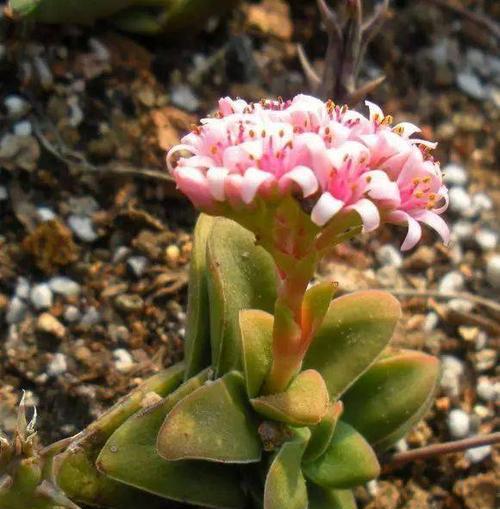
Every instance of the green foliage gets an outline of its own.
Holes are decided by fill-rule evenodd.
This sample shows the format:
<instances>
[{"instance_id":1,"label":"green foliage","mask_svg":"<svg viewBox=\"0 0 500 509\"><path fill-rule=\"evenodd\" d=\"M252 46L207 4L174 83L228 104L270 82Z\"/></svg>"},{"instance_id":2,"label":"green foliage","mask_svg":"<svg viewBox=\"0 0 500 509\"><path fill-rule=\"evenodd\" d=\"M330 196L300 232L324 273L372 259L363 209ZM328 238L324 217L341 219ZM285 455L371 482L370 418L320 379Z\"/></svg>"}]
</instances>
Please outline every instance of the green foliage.
<instances>
[{"instance_id":1,"label":"green foliage","mask_svg":"<svg viewBox=\"0 0 500 509\"><path fill-rule=\"evenodd\" d=\"M354 293L335 299L330 305L324 321L316 335L304 361L304 368L310 368L318 370L325 379L332 400L337 399L376 359L389 342L396 324L401 314L400 306L397 300L386 292L371 290Z\"/></svg>"},{"instance_id":2,"label":"green foliage","mask_svg":"<svg viewBox=\"0 0 500 509\"><path fill-rule=\"evenodd\" d=\"M207 245L208 274L210 303L210 317L212 360L212 366L218 376L234 369L242 369L242 361L239 322L239 314L242 309L259 309L272 313L276 297L276 270L272 258L263 248L255 246L255 236L231 220L216 218Z\"/></svg>"},{"instance_id":3,"label":"green foliage","mask_svg":"<svg viewBox=\"0 0 500 509\"><path fill-rule=\"evenodd\" d=\"M336 490L324 488L314 484L310 484L308 487L309 509L356 509L356 503L352 491L348 490Z\"/></svg>"}]
</instances>

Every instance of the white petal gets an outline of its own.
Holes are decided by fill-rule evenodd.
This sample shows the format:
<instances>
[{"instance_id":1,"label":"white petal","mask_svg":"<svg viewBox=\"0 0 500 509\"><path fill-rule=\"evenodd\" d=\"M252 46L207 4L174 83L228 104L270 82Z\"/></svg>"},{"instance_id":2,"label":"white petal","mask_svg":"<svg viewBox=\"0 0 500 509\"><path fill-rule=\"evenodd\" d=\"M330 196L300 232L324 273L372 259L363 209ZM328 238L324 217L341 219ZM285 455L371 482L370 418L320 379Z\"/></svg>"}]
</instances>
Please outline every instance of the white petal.
<instances>
[{"instance_id":1,"label":"white petal","mask_svg":"<svg viewBox=\"0 0 500 509\"><path fill-rule=\"evenodd\" d=\"M374 120L380 122L384 119L384 114L382 110L379 106L374 103L367 100L366 99L365 104L369 109L369 114L370 120Z\"/></svg>"},{"instance_id":2,"label":"white petal","mask_svg":"<svg viewBox=\"0 0 500 509\"><path fill-rule=\"evenodd\" d=\"M353 204L346 208L346 210L354 210L360 215L363 225L363 232L370 232L378 228L380 224L380 214L378 209L372 201L368 199L362 199L357 202Z\"/></svg>"},{"instance_id":3,"label":"white petal","mask_svg":"<svg viewBox=\"0 0 500 509\"><path fill-rule=\"evenodd\" d=\"M213 167L208 170L206 175L208 183L209 188L212 195L217 201L224 201L225 197L224 187L226 178L230 171L223 167Z\"/></svg>"},{"instance_id":4,"label":"white petal","mask_svg":"<svg viewBox=\"0 0 500 509\"><path fill-rule=\"evenodd\" d=\"M408 231L404 241L401 247L401 251L406 251L412 249L417 243L421 239L422 232L420 224L412 217L404 211L393 211L387 217L388 221L398 224L405 223L408 225Z\"/></svg>"},{"instance_id":5,"label":"white petal","mask_svg":"<svg viewBox=\"0 0 500 509\"><path fill-rule=\"evenodd\" d=\"M337 212L341 210L344 205L344 202L333 197L329 192L323 193L314 206L311 213L311 220L319 226L325 225Z\"/></svg>"},{"instance_id":6,"label":"white petal","mask_svg":"<svg viewBox=\"0 0 500 509\"><path fill-rule=\"evenodd\" d=\"M257 192L262 184L267 181L271 180L275 177L269 173L256 168L249 168L245 173L243 179L243 183L241 189L241 196L244 203L248 204L252 202Z\"/></svg>"},{"instance_id":7,"label":"white petal","mask_svg":"<svg viewBox=\"0 0 500 509\"><path fill-rule=\"evenodd\" d=\"M190 145L184 144L181 144L174 146L167 154L166 158L168 170L172 172L174 168L171 163L171 160L172 156L178 152L185 151L189 152L192 154L196 155L194 151L194 148Z\"/></svg>"},{"instance_id":8,"label":"white petal","mask_svg":"<svg viewBox=\"0 0 500 509\"><path fill-rule=\"evenodd\" d=\"M394 126L393 130L397 133L399 133L400 132L402 136L407 138L414 134L418 132L421 132L421 129L417 126L416 125L409 122L401 122Z\"/></svg>"},{"instance_id":9,"label":"white petal","mask_svg":"<svg viewBox=\"0 0 500 509\"><path fill-rule=\"evenodd\" d=\"M450 233L449 228L445 221L437 214L431 211L425 210L414 214L414 218L419 221L429 226L437 232L441 237L444 243L448 244L450 237Z\"/></svg>"},{"instance_id":10,"label":"white petal","mask_svg":"<svg viewBox=\"0 0 500 509\"><path fill-rule=\"evenodd\" d=\"M313 171L309 167L303 166L297 166L281 177L280 184L286 187L292 182L296 183L302 190L303 197L307 197L313 194L317 191L319 186L318 181Z\"/></svg>"}]
</instances>

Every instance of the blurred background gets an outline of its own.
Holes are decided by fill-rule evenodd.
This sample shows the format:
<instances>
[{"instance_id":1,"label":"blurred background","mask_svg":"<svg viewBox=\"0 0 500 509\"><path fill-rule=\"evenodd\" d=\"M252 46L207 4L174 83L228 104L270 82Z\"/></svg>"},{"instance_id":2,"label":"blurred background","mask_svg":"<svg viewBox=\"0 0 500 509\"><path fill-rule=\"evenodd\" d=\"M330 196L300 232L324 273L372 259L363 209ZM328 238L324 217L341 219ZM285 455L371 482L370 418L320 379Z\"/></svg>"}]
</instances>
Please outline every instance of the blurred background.
<instances>
[{"instance_id":1,"label":"blurred background","mask_svg":"<svg viewBox=\"0 0 500 509\"><path fill-rule=\"evenodd\" d=\"M202 116L214 109L219 96L229 95L257 101L264 97L288 97L310 90L299 59L297 44L301 43L314 70L322 74L328 37L315 1L309 0L100 0L13 0L0 6L0 428L10 431L15 427L15 411L22 389L28 389L29 404L39 408L41 435L46 442L74 434L151 373L182 357L187 276L195 211L177 193L165 169L165 153ZM391 2L380 31L373 37L359 70L359 84L386 77L368 96L398 121L412 121L423 128L423 138L440 142L436 152L450 190L450 208L446 218L452 228L452 243L447 248L428 230L420 247L403 256L399 248L406 231L394 226L336 249L317 275L336 279L341 292L386 287L402 300L405 316L396 332L395 343L440 355L444 369L440 391L430 414L397 447L401 450L496 430L499 423L500 381L497 362L500 336L499 167L500 115L500 2L482 0L399 0ZM488 446L401 467L357 492L360 507L372 509L493 509L497 507L500 449ZM365 0L366 18L380 4ZM344 0L328 3L341 14Z\"/></svg>"}]
</instances>

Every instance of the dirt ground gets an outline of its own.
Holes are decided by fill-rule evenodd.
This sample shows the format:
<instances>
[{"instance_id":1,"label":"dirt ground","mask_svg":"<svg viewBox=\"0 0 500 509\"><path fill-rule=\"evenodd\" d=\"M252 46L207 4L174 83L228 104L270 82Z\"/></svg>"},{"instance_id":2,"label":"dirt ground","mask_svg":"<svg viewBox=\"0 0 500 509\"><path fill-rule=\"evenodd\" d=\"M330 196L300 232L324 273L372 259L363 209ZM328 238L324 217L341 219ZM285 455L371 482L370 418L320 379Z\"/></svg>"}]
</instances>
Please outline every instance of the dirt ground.
<instances>
[{"instance_id":1,"label":"dirt ground","mask_svg":"<svg viewBox=\"0 0 500 509\"><path fill-rule=\"evenodd\" d=\"M26 389L30 406L38 406L41 437L47 442L73 434L153 372L182 358L187 276L195 211L176 191L165 169L165 153L199 117L210 111L223 94L254 100L271 96L289 97L308 89L297 57L296 43L301 41L316 66L321 67L326 43L314 2L268 0L242 3L227 20L211 23L201 34L182 40L151 39L114 32L104 22L92 27L17 27L0 18L0 429L14 430L15 411L22 389ZM399 250L405 231L393 227L341 247L321 266L320 275L336 278L342 292L377 287L389 289L402 299L405 315L393 340L396 344L428 351L443 358L443 376L439 395L428 416L396 447L400 450L492 431L499 425L500 381L497 362L500 331L500 252L498 246L500 106L500 61L497 37L475 18L444 10L430 1L413 2L395 1L387 22L370 47L360 77L364 80L386 74L386 80L371 97L398 121L407 120L422 126L424 138L440 141L436 150L452 192L448 217L454 242L446 248L428 231L420 247L403 257ZM361 509L494 509L498 500L500 449L489 446L391 470L356 493ZM500 4L486 1L455 1L455 5L494 20L500 18Z\"/></svg>"}]
</instances>

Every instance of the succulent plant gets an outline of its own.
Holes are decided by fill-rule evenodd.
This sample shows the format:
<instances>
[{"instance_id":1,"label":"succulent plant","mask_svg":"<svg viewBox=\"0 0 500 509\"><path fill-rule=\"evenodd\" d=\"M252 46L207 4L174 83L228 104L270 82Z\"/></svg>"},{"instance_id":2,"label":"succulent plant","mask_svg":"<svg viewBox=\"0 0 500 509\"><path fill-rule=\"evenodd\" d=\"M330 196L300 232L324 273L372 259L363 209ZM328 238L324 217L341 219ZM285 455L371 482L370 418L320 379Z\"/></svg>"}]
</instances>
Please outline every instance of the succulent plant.
<instances>
[{"instance_id":1,"label":"succulent plant","mask_svg":"<svg viewBox=\"0 0 500 509\"><path fill-rule=\"evenodd\" d=\"M101 18L107 18L119 28L129 31L147 34L165 33L172 34L201 27L209 16L220 15L235 5L238 0L174 0L37 0L10 0L8 11L13 18L30 19L46 23L67 23L90 24Z\"/></svg>"},{"instance_id":2,"label":"succulent plant","mask_svg":"<svg viewBox=\"0 0 500 509\"><path fill-rule=\"evenodd\" d=\"M41 455L33 446L6 446L1 469L0 501L2 509L75 507L77 503L106 508L134 509L146 505L160 508L167 500L220 509L353 509L356 505L351 489L377 477L381 469L377 455L395 443L423 416L431 404L439 373L439 360L422 352L391 348L390 340L402 310L396 298L380 290L361 291L333 298L337 285L329 280L310 286L317 262L332 246L365 230L374 230L384 221L406 222L410 228L403 247L414 245L421 236L419 221L430 224L446 238L447 230L440 216L446 196L439 168L428 154L424 141L410 140L406 131L416 129L407 123L391 129L380 109L370 103L370 119L301 95L291 103L267 102L256 105L224 99L217 115L202 122L167 156L178 185L203 212L195 228L188 298L185 361L156 374L61 448L57 444ZM32 444L33 426L21 422L15 444ZM35 467L27 469L18 454L25 455ZM40 500L40 495L49 492L53 498Z\"/></svg>"}]
</instances>

